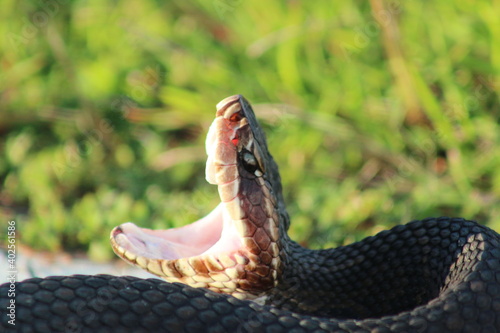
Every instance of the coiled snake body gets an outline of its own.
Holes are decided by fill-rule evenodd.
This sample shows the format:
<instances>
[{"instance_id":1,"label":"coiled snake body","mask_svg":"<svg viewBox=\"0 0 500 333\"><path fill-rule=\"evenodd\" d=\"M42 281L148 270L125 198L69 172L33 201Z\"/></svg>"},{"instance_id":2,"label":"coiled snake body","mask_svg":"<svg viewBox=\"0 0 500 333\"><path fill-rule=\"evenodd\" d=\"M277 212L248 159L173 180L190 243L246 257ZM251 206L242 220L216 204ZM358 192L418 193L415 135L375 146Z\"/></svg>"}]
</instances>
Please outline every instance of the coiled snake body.
<instances>
[{"instance_id":1,"label":"coiled snake body","mask_svg":"<svg viewBox=\"0 0 500 333\"><path fill-rule=\"evenodd\" d=\"M0 323L2 331L31 332L184 332L500 332L500 236L494 231L475 222L457 218L431 218L396 227L348 246L324 250L307 250L288 238L289 218L285 210L277 166L268 151L266 141L249 104L241 95L226 98L218 104L216 118L207 136L207 181L218 185L221 204L205 218L182 228L159 231L140 228L127 222L111 231L111 241L115 252L124 259L169 281L103 275L89 276L79 275L29 279L15 284L15 327L9 322L10 284L0 285L0 306L3 314Z\"/></svg>"}]
</instances>

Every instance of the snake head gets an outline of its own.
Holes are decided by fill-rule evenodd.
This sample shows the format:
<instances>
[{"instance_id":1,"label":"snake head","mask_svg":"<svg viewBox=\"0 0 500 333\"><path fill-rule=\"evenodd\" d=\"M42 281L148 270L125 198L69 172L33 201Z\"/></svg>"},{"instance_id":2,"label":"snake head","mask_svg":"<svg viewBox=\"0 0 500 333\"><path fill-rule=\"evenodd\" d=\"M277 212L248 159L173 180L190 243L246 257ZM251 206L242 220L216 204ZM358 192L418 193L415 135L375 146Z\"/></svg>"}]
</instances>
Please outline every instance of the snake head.
<instances>
[{"instance_id":1,"label":"snake head","mask_svg":"<svg viewBox=\"0 0 500 333\"><path fill-rule=\"evenodd\" d=\"M250 104L240 94L226 98L217 104L216 117L209 129L205 145L207 154L206 178L209 183L217 185L221 203L205 217L186 226L164 230L153 230L139 227L132 223L124 223L111 231L111 242L114 252L123 259L171 282L181 282L194 287L202 287L244 299L251 299L261 296L277 285L281 273L283 252L281 239L288 223L283 203L277 166L268 151L265 135L258 124Z\"/></svg>"}]
</instances>

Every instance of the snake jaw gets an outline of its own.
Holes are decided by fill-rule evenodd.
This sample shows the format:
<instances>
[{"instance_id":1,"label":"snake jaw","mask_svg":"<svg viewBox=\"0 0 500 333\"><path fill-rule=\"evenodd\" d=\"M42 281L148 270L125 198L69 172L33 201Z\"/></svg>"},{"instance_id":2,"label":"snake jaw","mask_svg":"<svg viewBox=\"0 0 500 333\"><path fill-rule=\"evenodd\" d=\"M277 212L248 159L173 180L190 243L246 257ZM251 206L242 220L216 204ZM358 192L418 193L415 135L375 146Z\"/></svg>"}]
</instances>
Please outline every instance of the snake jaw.
<instances>
[{"instance_id":1,"label":"snake jaw","mask_svg":"<svg viewBox=\"0 0 500 333\"><path fill-rule=\"evenodd\" d=\"M197 221L183 227L164 230L153 230L145 228L141 228L130 222L121 225L113 229L111 233L111 240L113 247L119 256L123 256L125 252L132 253L137 257L141 257L155 259L172 260L203 255L214 254L221 252L230 252L238 250L241 245L239 237L235 232L229 217L221 204L205 217Z\"/></svg>"},{"instance_id":2,"label":"snake jaw","mask_svg":"<svg viewBox=\"0 0 500 333\"><path fill-rule=\"evenodd\" d=\"M216 117L209 129L205 146L207 151L206 178L209 183L217 185L221 203L207 216L186 226L165 230L152 230L138 227L132 223L125 223L115 228L111 233L111 242L115 253L123 259L171 282L181 282L194 287L203 287L240 298L253 299L261 295L277 285L278 277L281 271L279 232L277 207L271 183L266 179L264 153L268 149L255 139L254 131L260 131L251 107L241 95L235 95L225 99L217 105Z\"/></svg>"}]
</instances>

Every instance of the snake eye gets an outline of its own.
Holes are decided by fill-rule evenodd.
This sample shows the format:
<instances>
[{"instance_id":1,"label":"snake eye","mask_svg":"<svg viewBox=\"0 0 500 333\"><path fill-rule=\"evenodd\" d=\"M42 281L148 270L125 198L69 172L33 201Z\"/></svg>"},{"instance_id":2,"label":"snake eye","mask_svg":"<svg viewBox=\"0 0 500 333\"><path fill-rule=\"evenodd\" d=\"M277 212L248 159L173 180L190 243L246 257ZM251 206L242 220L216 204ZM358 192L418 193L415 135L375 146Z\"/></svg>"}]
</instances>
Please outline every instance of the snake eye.
<instances>
[{"instance_id":1,"label":"snake eye","mask_svg":"<svg viewBox=\"0 0 500 333\"><path fill-rule=\"evenodd\" d=\"M261 176L262 172L259 170L259 166L255 156L248 150L244 148L243 148L241 152L240 151L240 156L244 169L250 173L254 174L257 176Z\"/></svg>"}]
</instances>

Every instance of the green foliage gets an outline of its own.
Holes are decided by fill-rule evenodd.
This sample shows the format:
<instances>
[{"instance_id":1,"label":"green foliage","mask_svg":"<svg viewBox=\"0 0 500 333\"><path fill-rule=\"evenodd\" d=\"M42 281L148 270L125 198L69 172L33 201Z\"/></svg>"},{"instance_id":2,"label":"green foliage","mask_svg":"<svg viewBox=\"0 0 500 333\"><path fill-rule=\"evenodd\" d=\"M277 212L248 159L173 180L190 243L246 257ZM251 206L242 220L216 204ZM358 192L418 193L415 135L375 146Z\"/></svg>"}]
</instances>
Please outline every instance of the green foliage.
<instances>
[{"instance_id":1,"label":"green foliage","mask_svg":"<svg viewBox=\"0 0 500 333\"><path fill-rule=\"evenodd\" d=\"M0 31L2 37L0 120L0 218L17 220L19 242L40 249L83 249L96 259L110 259L109 232L116 225L130 220L144 227L165 228L186 224L208 213L218 202L216 188L205 183L203 142L218 101L239 92L253 102L256 112L267 132L270 149L281 168L285 195L292 218L291 237L313 247L338 246L408 220L440 215L465 216L500 230L500 19L498 2L481 1L385 2L277 1L201 0L188 2L124 1L65 1L21 2L7 1L2 4Z\"/></svg>"}]
</instances>

